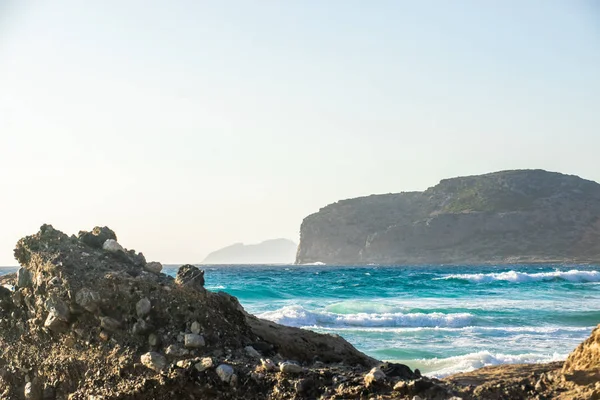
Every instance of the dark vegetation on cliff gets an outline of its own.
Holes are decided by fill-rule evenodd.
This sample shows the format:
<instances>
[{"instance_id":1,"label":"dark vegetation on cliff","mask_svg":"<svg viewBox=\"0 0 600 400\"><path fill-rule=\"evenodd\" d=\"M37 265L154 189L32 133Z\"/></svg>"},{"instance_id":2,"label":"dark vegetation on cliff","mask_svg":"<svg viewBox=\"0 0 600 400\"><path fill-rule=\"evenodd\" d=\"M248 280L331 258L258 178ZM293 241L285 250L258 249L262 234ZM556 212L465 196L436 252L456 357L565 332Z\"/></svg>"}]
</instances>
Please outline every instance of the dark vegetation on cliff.
<instances>
[{"instance_id":1,"label":"dark vegetation on cliff","mask_svg":"<svg viewBox=\"0 0 600 400\"><path fill-rule=\"evenodd\" d=\"M574 176L540 170L514 170L442 180L439 184L424 191L377 195L340 201L325 207L304 219L301 228L301 237L296 263L324 262L331 264L362 264L493 263L564 262L583 263L600 261L600 184Z\"/></svg>"}]
</instances>

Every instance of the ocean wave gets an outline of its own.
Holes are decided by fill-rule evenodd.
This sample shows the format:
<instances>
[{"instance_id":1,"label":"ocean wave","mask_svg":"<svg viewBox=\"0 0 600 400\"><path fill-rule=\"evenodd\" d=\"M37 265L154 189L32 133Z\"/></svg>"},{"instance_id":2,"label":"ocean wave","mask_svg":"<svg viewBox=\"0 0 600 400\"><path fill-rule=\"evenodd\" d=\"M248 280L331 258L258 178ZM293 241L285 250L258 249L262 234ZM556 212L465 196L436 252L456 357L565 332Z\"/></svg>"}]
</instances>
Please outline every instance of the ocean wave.
<instances>
[{"instance_id":1,"label":"ocean wave","mask_svg":"<svg viewBox=\"0 0 600 400\"><path fill-rule=\"evenodd\" d=\"M487 351L480 351L459 356L437 359L439 358L412 360L400 360L413 368L418 368L426 375L431 377L442 378L453 374L472 371L481 367L505 364L534 363L544 363L564 360L569 355L556 353L550 354L538 354L534 353L518 354L510 354L494 353Z\"/></svg>"},{"instance_id":2,"label":"ocean wave","mask_svg":"<svg viewBox=\"0 0 600 400\"><path fill-rule=\"evenodd\" d=\"M503 281L517 283L524 283L545 281L562 280L576 283L595 282L600 282L600 272L596 271L584 271L578 270L560 271L533 273L526 273L512 270L507 272L482 274L483 273L473 274L453 274L438 278L433 279L438 280L442 279L447 280L465 280L476 283L489 283L499 281Z\"/></svg>"},{"instance_id":3,"label":"ocean wave","mask_svg":"<svg viewBox=\"0 0 600 400\"><path fill-rule=\"evenodd\" d=\"M206 286L205 288L208 290L221 290L226 288L225 286L221 285L217 285L213 286Z\"/></svg>"},{"instance_id":4,"label":"ocean wave","mask_svg":"<svg viewBox=\"0 0 600 400\"><path fill-rule=\"evenodd\" d=\"M343 332L354 332L361 333L365 332L380 333L407 333L427 331L436 332L446 332L493 333L498 335L514 333L519 334L551 334L555 335L559 334L590 333L596 326L583 327L565 326L547 326L543 327L521 326L492 327L482 326L446 327L435 326L433 327L342 327L329 327L307 326L306 327L322 331Z\"/></svg>"},{"instance_id":5,"label":"ocean wave","mask_svg":"<svg viewBox=\"0 0 600 400\"><path fill-rule=\"evenodd\" d=\"M310 311L300 306L286 306L277 310L261 313L258 317L285 325L299 327L305 327L309 326L322 327L332 326L341 327L348 326L361 327L461 327L470 325L475 317L469 313L456 313L446 314L437 312L433 313L373 313L339 314L323 311Z\"/></svg>"}]
</instances>

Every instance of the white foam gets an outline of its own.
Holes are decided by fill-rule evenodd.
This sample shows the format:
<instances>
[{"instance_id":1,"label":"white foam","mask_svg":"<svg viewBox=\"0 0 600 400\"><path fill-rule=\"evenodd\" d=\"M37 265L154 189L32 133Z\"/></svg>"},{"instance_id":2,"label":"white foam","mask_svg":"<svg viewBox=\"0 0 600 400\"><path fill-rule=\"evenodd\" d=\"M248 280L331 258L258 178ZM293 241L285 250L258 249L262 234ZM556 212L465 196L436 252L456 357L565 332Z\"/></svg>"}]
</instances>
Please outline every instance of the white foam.
<instances>
[{"instance_id":1,"label":"white foam","mask_svg":"<svg viewBox=\"0 0 600 400\"><path fill-rule=\"evenodd\" d=\"M403 360L402 362L407 364L412 368L419 368L425 375L438 378L442 378L454 374L462 372L468 372L482 367L505 364L530 363L545 363L555 361L560 361L566 359L567 354L561 354L557 353L549 354L528 353L524 354L512 354L492 353L488 351L480 351L463 355L439 359L437 358L413 360Z\"/></svg>"},{"instance_id":2,"label":"white foam","mask_svg":"<svg viewBox=\"0 0 600 400\"><path fill-rule=\"evenodd\" d=\"M221 290L226 288L225 286L221 285L218 285L214 286L207 286L206 289L211 290Z\"/></svg>"},{"instance_id":3,"label":"white foam","mask_svg":"<svg viewBox=\"0 0 600 400\"><path fill-rule=\"evenodd\" d=\"M482 274L453 274L438 278L434 278L435 280L442 279L456 279L465 280L477 283L488 283L498 281L504 281L518 283L522 283L544 281L550 281L558 279L576 283L593 282L600 282L600 272L596 271L583 271L579 270L559 271L535 273L526 273L512 270L507 272Z\"/></svg>"},{"instance_id":4,"label":"white foam","mask_svg":"<svg viewBox=\"0 0 600 400\"><path fill-rule=\"evenodd\" d=\"M343 332L355 332L360 333L364 332L387 333L409 333L427 331L438 332L455 332L478 333L491 332L499 334L506 333L531 334L542 334L546 335L551 334L553 335L560 334L584 333L589 334L596 326L584 327L562 326L548 326L544 327L524 326L519 327L515 326L497 327L468 326L462 327L402 327L398 328L390 327L331 327L303 326L306 328L322 331Z\"/></svg>"},{"instance_id":5,"label":"white foam","mask_svg":"<svg viewBox=\"0 0 600 400\"><path fill-rule=\"evenodd\" d=\"M323 311L310 311L300 306L286 306L277 310L263 313L257 316L285 325L298 327L311 326L319 327L333 326L342 327L347 326L370 327L460 327L467 326L472 323L473 315L468 313L456 313L446 314L437 312L433 313L371 313L339 314Z\"/></svg>"}]
</instances>

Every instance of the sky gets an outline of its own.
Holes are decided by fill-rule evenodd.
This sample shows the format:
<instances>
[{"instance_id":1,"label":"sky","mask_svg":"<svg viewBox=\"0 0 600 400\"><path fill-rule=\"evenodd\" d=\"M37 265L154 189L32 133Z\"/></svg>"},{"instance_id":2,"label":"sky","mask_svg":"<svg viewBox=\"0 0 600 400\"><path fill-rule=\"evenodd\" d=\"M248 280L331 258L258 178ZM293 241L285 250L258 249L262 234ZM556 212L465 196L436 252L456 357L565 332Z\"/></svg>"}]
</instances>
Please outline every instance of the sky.
<instances>
[{"instance_id":1,"label":"sky","mask_svg":"<svg viewBox=\"0 0 600 400\"><path fill-rule=\"evenodd\" d=\"M593 0L422 1L382 0L225 1L59 0L54 1L0 0L0 265L16 265L11 252L19 237L35 233L44 222L70 234L99 225L112 227L125 247L142 251L148 259L169 263L200 262L207 253L235 242L254 243L283 236L297 241L302 218L337 200L372 194L426 189L444 178L518 168L542 168L600 181L600 6Z\"/></svg>"}]
</instances>

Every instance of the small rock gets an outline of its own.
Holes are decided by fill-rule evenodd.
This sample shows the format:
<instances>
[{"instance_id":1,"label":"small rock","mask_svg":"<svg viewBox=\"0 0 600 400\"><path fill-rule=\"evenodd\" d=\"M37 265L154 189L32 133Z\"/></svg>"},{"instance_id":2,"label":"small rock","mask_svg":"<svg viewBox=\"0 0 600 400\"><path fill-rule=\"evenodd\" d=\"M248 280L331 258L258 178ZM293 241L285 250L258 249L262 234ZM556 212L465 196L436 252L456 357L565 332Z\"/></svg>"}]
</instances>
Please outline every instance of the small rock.
<instances>
[{"instance_id":1,"label":"small rock","mask_svg":"<svg viewBox=\"0 0 600 400\"><path fill-rule=\"evenodd\" d=\"M132 329L132 333L135 335L145 335L150 329L149 325L147 324L145 320L141 319L135 323L134 324Z\"/></svg>"},{"instance_id":2,"label":"small rock","mask_svg":"<svg viewBox=\"0 0 600 400\"><path fill-rule=\"evenodd\" d=\"M98 309L99 304L101 299L100 295L96 292L88 288L84 287L77 292L75 298L76 303L83 308L91 313L95 313Z\"/></svg>"},{"instance_id":3,"label":"small rock","mask_svg":"<svg viewBox=\"0 0 600 400\"><path fill-rule=\"evenodd\" d=\"M201 326L199 322L195 321L191 324L191 325L190 329L193 334L199 334L201 330Z\"/></svg>"},{"instance_id":4,"label":"small rock","mask_svg":"<svg viewBox=\"0 0 600 400\"><path fill-rule=\"evenodd\" d=\"M230 383L233 375L234 375L234 369L230 366L225 364L221 364L216 368L216 372L219 377L222 381L226 383Z\"/></svg>"},{"instance_id":5,"label":"small rock","mask_svg":"<svg viewBox=\"0 0 600 400\"><path fill-rule=\"evenodd\" d=\"M113 253L121 252L125 252L124 248L115 240L113 239L107 239L102 246L103 250Z\"/></svg>"},{"instance_id":6,"label":"small rock","mask_svg":"<svg viewBox=\"0 0 600 400\"><path fill-rule=\"evenodd\" d=\"M270 372L275 371L278 369L275 363L270 359L261 359L261 363L263 368L267 371Z\"/></svg>"},{"instance_id":7,"label":"small rock","mask_svg":"<svg viewBox=\"0 0 600 400\"><path fill-rule=\"evenodd\" d=\"M233 374L230 379L230 382L229 382L231 386L237 386L238 382L238 376L237 374Z\"/></svg>"},{"instance_id":8,"label":"small rock","mask_svg":"<svg viewBox=\"0 0 600 400\"><path fill-rule=\"evenodd\" d=\"M251 357L256 358L260 358L261 356L261 354L251 346L246 346L245 348L245 352Z\"/></svg>"},{"instance_id":9,"label":"small rock","mask_svg":"<svg viewBox=\"0 0 600 400\"><path fill-rule=\"evenodd\" d=\"M296 392L299 394L304 394L310 392L314 386L314 382L313 380L309 378L305 378L300 380L296 382L295 387Z\"/></svg>"},{"instance_id":10,"label":"small rock","mask_svg":"<svg viewBox=\"0 0 600 400\"><path fill-rule=\"evenodd\" d=\"M175 345L170 345L166 348L165 353L166 355L172 357L181 357L186 355L189 354L189 350L183 349Z\"/></svg>"},{"instance_id":11,"label":"small rock","mask_svg":"<svg viewBox=\"0 0 600 400\"><path fill-rule=\"evenodd\" d=\"M370 371L370 372L365 375L364 380L365 386L368 388L374 385L375 384L380 383L384 381L386 377L385 373L380 369L376 367Z\"/></svg>"},{"instance_id":12,"label":"small rock","mask_svg":"<svg viewBox=\"0 0 600 400\"><path fill-rule=\"evenodd\" d=\"M160 340L159 336L153 333L151 333L148 337L148 342L150 346L155 347L159 345L160 344Z\"/></svg>"},{"instance_id":13,"label":"small rock","mask_svg":"<svg viewBox=\"0 0 600 400\"><path fill-rule=\"evenodd\" d=\"M103 328L109 331L114 331L118 330L121 326L120 322L110 317L100 317L101 324L99 325Z\"/></svg>"},{"instance_id":14,"label":"small rock","mask_svg":"<svg viewBox=\"0 0 600 400\"><path fill-rule=\"evenodd\" d=\"M196 363L194 367L200 372L202 372L213 367L214 366L213 359L210 357L203 357L200 362Z\"/></svg>"},{"instance_id":15,"label":"small rock","mask_svg":"<svg viewBox=\"0 0 600 400\"><path fill-rule=\"evenodd\" d=\"M203 347L205 346L205 341L203 337L203 336L196 334L185 334L184 339L184 346L187 348L194 348L192 349Z\"/></svg>"},{"instance_id":16,"label":"small rock","mask_svg":"<svg viewBox=\"0 0 600 400\"><path fill-rule=\"evenodd\" d=\"M151 272L157 274L161 273L163 267L161 263L157 262L150 262L145 264L144 269L149 272Z\"/></svg>"},{"instance_id":17,"label":"small rock","mask_svg":"<svg viewBox=\"0 0 600 400\"><path fill-rule=\"evenodd\" d=\"M167 365L167 361L165 357L159 353L153 352L149 352L141 355L141 363L148 368L153 370L159 372L165 369Z\"/></svg>"},{"instance_id":18,"label":"small rock","mask_svg":"<svg viewBox=\"0 0 600 400\"><path fill-rule=\"evenodd\" d=\"M17 274L17 286L20 288L27 288L32 286L33 284L31 273L26 269L22 267L18 269Z\"/></svg>"},{"instance_id":19,"label":"small rock","mask_svg":"<svg viewBox=\"0 0 600 400\"><path fill-rule=\"evenodd\" d=\"M286 374L297 374L302 372L303 368L299 365L296 363L290 361L286 361L279 364L279 369L281 373Z\"/></svg>"},{"instance_id":20,"label":"small rock","mask_svg":"<svg viewBox=\"0 0 600 400\"><path fill-rule=\"evenodd\" d=\"M414 396L413 396L412 400L423 400L420 396L416 395Z\"/></svg>"},{"instance_id":21,"label":"small rock","mask_svg":"<svg viewBox=\"0 0 600 400\"><path fill-rule=\"evenodd\" d=\"M56 297L52 297L47 299L44 305L47 311L54 315L58 318L66 322L69 320L70 313L69 306L61 299Z\"/></svg>"},{"instance_id":22,"label":"small rock","mask_svg":"<svg viewBox=\"0 0 600 400\"><path fill-rule=\"evenodd\" d=\"M147 298L143 298L137 302L136 305L136 312L138 316L138 317L142 318L146 316L150 313L152 306L150 300Z\"/></svg>"},{"instance_id":23,"label":"small rock","mask_svg":"<svg viewBox=\"0 0 600 400\"><path fill-rule=\"evenodd\" d=\"M535 387L535 391L538 392L542 392L545 390L546 386L542 380L540 379L536 382Z\"/></svg>"},{"instance_id":24,"label":"small rock","mask_svg":"<svg viewBox=\"0 0 600 400\"><path fill-rule=\"evenodd\" d=\"M63 333L67 331L68 329L68 323L58 317L54 314L53 313L49 313L44 323L44 327L45 327L54 332L59 333Z\"/></svg>"}]
</instances>

